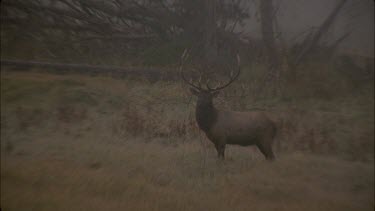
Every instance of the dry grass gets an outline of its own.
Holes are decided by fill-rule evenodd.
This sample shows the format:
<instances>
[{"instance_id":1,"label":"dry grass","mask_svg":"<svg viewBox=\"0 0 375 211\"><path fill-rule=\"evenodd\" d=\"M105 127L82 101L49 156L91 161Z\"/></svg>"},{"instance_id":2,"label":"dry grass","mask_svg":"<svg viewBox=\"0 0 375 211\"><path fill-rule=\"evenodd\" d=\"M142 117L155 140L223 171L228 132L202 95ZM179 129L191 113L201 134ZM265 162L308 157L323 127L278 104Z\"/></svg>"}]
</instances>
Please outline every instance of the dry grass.
<instances>
[{"instance_id":1,"label":"dry grass","mask_svg":"<svg viewBox=\"0 0 375 211\"><path fill-rule=\"evenodd\" d=\"M216 152L212 146L195 127L193 119L193 106L189 102L189 96L179 85L163 82L153 84L145 81L123 81L103 77L65 76L31 73L1 73L1 209L6 210L204 210L374 210L373 109L373 100L353 99L348 100L338 99L328 102L303 100L292 102L278 102L275 108L272 103L259 102L269 107L282 128L278 138L281 144L277 154L278 160L272 163L267 162L255 148L229 147L225 163L216 161ZM225 96L217 101L220 106L233 106L225 100Z\"/></svg>"},{"instance_id":2,"label":"dry grass","mask_svg":"<svg viewBox=\"0 0 375 211\"><path fill-rule=\"evenodd\" d=\"M335 158L319 156L303 153L279 154L277 162L271 163L264 161L259 152L250 148L229 147L228 160L223 163L217 162L214 150L210 147L206 154L198 143L181 143L176 146L167 146L157 142L146 143L142 140L122 140L117 142L101 139L71 138L60 135L53 135L21 144L15 152L3 154L1 170L1 205L4 210L144 210L316 210L374 210L374 174L373 165L339 160Z\"/></svg>"}]
</instances>

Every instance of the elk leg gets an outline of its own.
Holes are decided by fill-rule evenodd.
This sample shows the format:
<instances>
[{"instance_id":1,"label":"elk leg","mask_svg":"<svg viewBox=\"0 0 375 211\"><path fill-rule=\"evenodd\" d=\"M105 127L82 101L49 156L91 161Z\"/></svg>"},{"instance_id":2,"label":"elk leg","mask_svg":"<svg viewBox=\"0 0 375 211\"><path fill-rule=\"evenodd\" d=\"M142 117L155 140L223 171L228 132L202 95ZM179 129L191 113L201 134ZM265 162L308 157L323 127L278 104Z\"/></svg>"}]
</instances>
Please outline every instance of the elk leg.
<instances>
[{"instance_id":1,"label":"elk leg","mask_svg":"<svg viewBox=\"0 0 375 211\"><path fill-rule=\"evenodd\" d=\"M219 151L220 156L219 157L223 160L224 160L225 156L224 157L225 151L225 145L221 145Z\"/></svg>"},{"instance_id":2,"label":"elk leg","mask_svg":"<svg viewBox=\"0 0 375 211\"><path fill-rule=\"evenodd\" d=\"M225 155L224 157L225 152L224 154L225 150L225 143L224 145L222 144L215 144L215 147L218 153L218 155L219 159L225 160L224 159Z\"/></svg>"},{"instance_id":3,"label":"elk leg","mask_svg":"<svg viewBox=\"0 0 375 211\"><path fill-rule=\"evenodd\" d=\"M257 146L262 153L268 161L269 160L274 160L275 158L274 154L272 150L272 147L268 145L265 146L261 144L257 144Z\"/></svg>"}]
</instances>

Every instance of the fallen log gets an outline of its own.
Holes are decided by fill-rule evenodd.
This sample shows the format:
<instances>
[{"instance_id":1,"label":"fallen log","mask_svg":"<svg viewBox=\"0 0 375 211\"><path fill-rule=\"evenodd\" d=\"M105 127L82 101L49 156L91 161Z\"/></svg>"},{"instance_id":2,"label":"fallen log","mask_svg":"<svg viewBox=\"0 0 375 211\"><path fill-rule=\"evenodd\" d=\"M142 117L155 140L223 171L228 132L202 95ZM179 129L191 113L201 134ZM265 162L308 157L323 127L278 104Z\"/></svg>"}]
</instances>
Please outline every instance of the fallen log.
<instances>
[{"instance_id":1,"label":"fallen log","mask_svg":"<svg viewBox=\"0 0 375 211\"><path fill-rule=\"evenodd\" d=\"M144 77L153 81L158 80L172 80L177 78L177 74L171 69L156 68L134 67L108 66L93 65L83 64L75 64L55 63L34 61L12 60L1 60L1 66L9 66L10 68L6 70L21 71L27 71L32 69L30 68L39 68L43 69L48 72L59 73L57 74L75 73L95 75L100 74L109 75L115 77L120 77L135 76ZM3 68L0 69L3 70Z\"/></svg>"}]
</instances>

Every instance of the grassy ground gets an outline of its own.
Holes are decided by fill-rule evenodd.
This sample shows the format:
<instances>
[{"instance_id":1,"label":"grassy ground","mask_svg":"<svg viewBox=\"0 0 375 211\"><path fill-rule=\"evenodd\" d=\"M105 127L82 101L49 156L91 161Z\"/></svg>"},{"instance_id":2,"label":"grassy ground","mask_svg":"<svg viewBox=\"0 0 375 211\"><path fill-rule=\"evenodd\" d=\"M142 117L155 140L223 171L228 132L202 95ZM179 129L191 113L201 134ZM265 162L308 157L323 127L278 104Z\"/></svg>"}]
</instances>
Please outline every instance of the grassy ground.
<instances>
[{"instance_id":1,"label":"grassy ground","mask_svg":"<svg viewBox=\"0 0 375 211\"><path fill-rule=\"evenodd\" d=\"M6 210L233 210L374 210L374 139L373 97L365 97L358 95L339 96L333 99L324 98L266 99L252 101L251 95L238 96L239 86L227 91L215 102L219 107L247 110L257 107L267 108L279 127L276 162L266 162L256 148L228 147L226 162L217 162L215 149L197 129L194 122L194 107L186 88L173 82L152 83L141 80L119 80L103 77L93 77L74 75L58 75L35 73L1 72L1 209Z\"/></svg>"}]
</instances>

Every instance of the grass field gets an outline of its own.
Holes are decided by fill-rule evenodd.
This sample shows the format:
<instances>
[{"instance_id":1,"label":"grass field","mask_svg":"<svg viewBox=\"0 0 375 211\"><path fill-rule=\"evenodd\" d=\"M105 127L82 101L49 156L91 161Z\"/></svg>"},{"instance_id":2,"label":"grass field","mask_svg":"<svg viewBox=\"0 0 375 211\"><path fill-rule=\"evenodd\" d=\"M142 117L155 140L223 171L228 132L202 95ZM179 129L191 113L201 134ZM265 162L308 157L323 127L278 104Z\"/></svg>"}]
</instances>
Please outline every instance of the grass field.
<instances>
[{"instance_id":1,"label":"grass field","mask_svg":"<svg viewBox=\"0 0 375 211\"><path fill-rule=\"evenodd\" d=\"M239 97L235 93L237 87L224 93L216 102L219 107L243 110L250 110L256 107L266 108L278 123L279 131L276 147L276 162L266 162L256 148L228 146L226 162L217 161L215 149L197 129L194 122L194 101L183 84L172 82L161 82L153 83L143 80L113 79L108 77L73 75L58 75L32 72L28 73L1 71L1 210L203 210L374 210L374 102L373 93L368 95L360 94L341 95L332 99L322 98L264 99L251 103L251 96Z\"/></svg>"}]
</instances>

